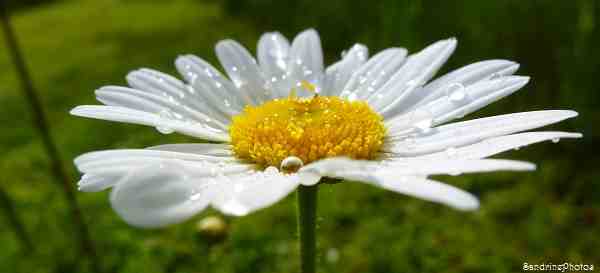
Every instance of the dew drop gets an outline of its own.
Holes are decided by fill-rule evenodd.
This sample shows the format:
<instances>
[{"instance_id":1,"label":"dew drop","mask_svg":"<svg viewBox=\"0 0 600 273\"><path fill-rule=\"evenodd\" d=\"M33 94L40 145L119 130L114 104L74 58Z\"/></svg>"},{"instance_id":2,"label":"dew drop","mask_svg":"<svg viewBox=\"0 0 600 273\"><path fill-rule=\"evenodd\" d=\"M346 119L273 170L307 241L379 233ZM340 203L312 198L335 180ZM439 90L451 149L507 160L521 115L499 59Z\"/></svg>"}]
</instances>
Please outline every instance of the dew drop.
<instances>
[{"instance_id":1,"label":"dew drop","mask_svg":"<svg viewBox=\"0 0 600 273\"><path fill-rule=\"evenodd\" d=\"M351 101L355 101L357 98L357 94L354 92L352 92L348 97L348 101L353 102Z\"/></svg>"},{"instance_id":2,"label":"dew drop","mask_svg":"<svg viewBox=\"0 0 600 273\"><path fill-rule=\"evenodd\" d=\"M266 168L264 172L266 174L271 174L269 175L275 174L279 172L277 168L273 166L270 166Z\"/></svg>"},{"instance_id":3,"label":"dew drop","mask_svg":"<svg viewBox=\"0 0 600 273\"><path fill-rule=\"evenodd\" d=\"M457 149L453 147L448 147L450 148L447 148L445 152L448 157L453 157L457 155Z\"/></svg>"},{"instance_id":4,"label":"dew drop","mask_svg":"<svg viewBox=\"0 0 600 273\"><path fill-rule=\"evenodd\" d=\"M300 158L293 156L291 156L286 158L281 162L280 169L285 172L294 172L296 171L303 166L303 162Z\"/></svg>"},{"instance_id":5,"label":"dew drop","mask_svg":"<svg viewBox=\"0 0 600 273\"><path fill-rule=\"evenodd\" d=\"M170 110L166 109L162 109L158 114L158 116L162 119L173 119L174 117L173 113ZM174 132L175 131L171 128L167 126L163 125L158 125L160 126L156 126L157 131L158 131L163 134L170 134ZM165 122L161 120L158 122L163 123Z\"/></svg>"},{"instance_id":6,"label":"dew drop","mask_svg":"<svg viewBox=\"0 0 600 273\"><path fill-rule=\"evenodd\" d=\"M554 143L558 143L560 140L560 138L553 138L551 141Z\"/></svg>"},{"instance_id":7,"label":"dew drop","mask_svg":"<svg viewBox=\"0 0 600 273\"><path fill-rule=\"evenodd\" d=\"M420 120L414 124L414 127L420 132L425 134L430 132L432 128L433 123L433 119L429 118L425 118L421 120Z\"/></svg>"},{"instance_id":8,"label":"dew drop","mask_svg":"<svg viewBox=\"0 0 600 273\"><path fill-rule=\"evenodd\" d=\"M185 88L190 94L195 94L196 92L197 91L193 88L194 87L190 85L186 85Z\"/></svg>"},{"instance_id":9,"label":"dew drop","mask_svg":"<svg viewBox=\"0 0 600 273\"><path fill-rule=\"evenodd\" d=\"M418 84L418 80L416 79L411 79L413 80L409 80L406 84L407 87L416 87Z\"/></svg>"},{"instance_id":10,"label":"dew drop","mask_svg":"<svg viewBox=\"0 0 600 273\"><path fill-rule=\"evenodd\" d=\"M199 200L202 196L203 195L195 190L193 190L189 198L189 200L194 201Z\"/></svg>"},{"instance_id":11,"label":"dew drop","mask_svg":"<svg viewBox=\"0 0 600 273\"><path fill-rule=\"evenodd\" d=\"M359 84L362 84L366 82L367 81L367 77L362 76L360 77L359 78Z\"/></svg>"},{"instance_id":12,"label":"dew drop","mask_svg":"<svg viewBox=\"0 0 600 273\"><path fill-rule=\"evenodd\" d=\"M498 73L494 73L488 78L491 80L500 79L498 78L502 77L502 75Z\"/></svg>"},{"instance_id":13,"label":"dew drop","mask_svg":"<svg viewBox=\"0 0 600 273\"><path fill-rule=\"evenodd\" d=\"M458 103L463 102L467 100L467 94L465 91L465 87L460 83L452 83L445 88L446 95L450 101L454 103Z\"/></svg>"},{"instance_id":14,"label":"dew drop","mask_svg":"<svg viewBox=\"0 0 600 273\"><path fill-rule=\"evenodd\" d=\"M209 77L211 77L211 78L215 76L209 68L205 68L205 70L204 70L206 75Z\"/></svg>"}]
</instances>

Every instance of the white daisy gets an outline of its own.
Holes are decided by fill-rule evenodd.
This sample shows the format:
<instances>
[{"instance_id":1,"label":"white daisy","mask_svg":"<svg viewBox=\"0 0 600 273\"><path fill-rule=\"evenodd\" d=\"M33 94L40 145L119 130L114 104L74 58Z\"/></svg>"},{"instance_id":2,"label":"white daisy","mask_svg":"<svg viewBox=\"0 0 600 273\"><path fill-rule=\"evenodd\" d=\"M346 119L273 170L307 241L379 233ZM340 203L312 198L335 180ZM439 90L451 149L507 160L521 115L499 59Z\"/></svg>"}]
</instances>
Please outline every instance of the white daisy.
<instances>
[{"instance_id":1,"label":"white daisy","mask_svg":"<svg viewBox=\"0 0 600 273\"><path fill-rule=\"evenodd\" d=\"M513 76L519 65L508 60L486 60L460 68L434 80L433 76L456 48L456 39L439 41L412 55L402 48L388 48L369 58L365 45L357 44L350 48L339 61L325 68L319 36L313 29L298 34L291 44L280 33L265 33L258 42L257 62L245 48L235 41L225 40L216 44L216 52L228 78L203 59L192 55L181 56L174 62L184 81L151 69L139 69L126 75L130 87L106 86L96 90L97 99L105 105L79 106L70 111L73 115L106 120L154 126L162 133L176 132L214 143L161 145L144 149L124 149L92 152L77 157L74 162L83 175L78 185L81 191L97 191L113 187L110 199L114 209L127 223L142 227L156 227L183 221L210 206L226 214L240 216L271 205L285 197L300 185L315 185L323 177L338 178L365 183L463 210L478 208L477 198L461 189L426 178L431 175L497 171L502 170L518 171L533 170L536 166L525 162L483 158L540 141L582 137L577 133L555 132L522 132L575 117L578 113L567 110L553 110L524 112L449 123L517 91L529 81L529 77Z\"/></svg>"}]
</instances>

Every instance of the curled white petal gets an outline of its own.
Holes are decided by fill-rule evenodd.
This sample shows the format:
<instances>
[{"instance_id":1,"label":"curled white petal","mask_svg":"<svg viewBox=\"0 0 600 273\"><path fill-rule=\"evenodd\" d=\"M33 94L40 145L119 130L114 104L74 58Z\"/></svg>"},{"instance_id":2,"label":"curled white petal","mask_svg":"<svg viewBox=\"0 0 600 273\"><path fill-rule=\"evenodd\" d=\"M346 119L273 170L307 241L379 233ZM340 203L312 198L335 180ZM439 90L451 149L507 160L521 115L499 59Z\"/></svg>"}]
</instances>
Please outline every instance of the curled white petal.
<instances>
[{"instance_id":1,"label":"curled white petal","mask_svg":"<svg viewBox=\"0 0 600 273\"><path fill-rule=\"evenodd\" d=\"M218 178L219 183L215 185L215 196L212 205L217 209L226 214L237 216L243 216L260 209L270 206L284 198L297 188L300 183L299 176L295 174L286 174L279 172L275 167L269 167L267 170L228 176L222 176Z\"/></svg>"},{"instance_id":2,"label":"curled white petal","mask_svg":"<svg viewBox=\"0 0 600 273\"><path fill-rule=\"evenodd\" d=\"M123 177L121 182L117 183L110 196L111 204L114 210L128 223L135 226L147 228L160 227L184 221L207 207L212 199L212 193L209 186L213 183L212 179L191 179L184 167L171 161L158 164L153 164L133 170Z\"/></svg>"}]
</instances>

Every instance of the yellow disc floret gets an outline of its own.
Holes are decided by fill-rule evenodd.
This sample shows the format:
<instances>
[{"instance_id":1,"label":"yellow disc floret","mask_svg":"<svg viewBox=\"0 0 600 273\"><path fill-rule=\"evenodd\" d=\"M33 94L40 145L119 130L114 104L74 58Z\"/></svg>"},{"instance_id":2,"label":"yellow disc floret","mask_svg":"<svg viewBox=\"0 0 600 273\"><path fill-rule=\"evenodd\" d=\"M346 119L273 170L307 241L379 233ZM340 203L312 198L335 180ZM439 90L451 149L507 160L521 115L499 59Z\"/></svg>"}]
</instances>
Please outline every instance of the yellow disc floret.
<instances>
[{"instance_id":1,"label":"yellow disc floret","mask_svg":"<svg viewBox=\"0 0 600 273\"><path fill-rule=\"evenodd\" d=\"M293 96L269 101L259 106L246 106L243 112L234 117L229 130L234 153L240 158L250 160L264 166L279 166L284 159L293 156L301 159L304 164L327 157L345 156L357 159L368 159L374 157L382 145L385 131L381 116L372 110L366 102L345 100L337 97L316 96L312 98L300 98Z\"/></svg>"}]
</instances>

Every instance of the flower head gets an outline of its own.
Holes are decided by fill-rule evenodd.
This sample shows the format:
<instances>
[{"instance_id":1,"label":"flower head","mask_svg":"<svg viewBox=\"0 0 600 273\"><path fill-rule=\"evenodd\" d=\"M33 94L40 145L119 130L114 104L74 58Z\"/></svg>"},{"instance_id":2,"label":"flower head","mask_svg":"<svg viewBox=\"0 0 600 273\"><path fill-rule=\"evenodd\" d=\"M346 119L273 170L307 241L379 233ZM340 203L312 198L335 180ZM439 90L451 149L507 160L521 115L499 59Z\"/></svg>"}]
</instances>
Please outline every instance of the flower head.
<instances>
[{"instance_id":1,"label":"flower head","mask_svg":"<svg viewBox=\"0 0 600 273\"><path fill-rule=\"evenodd\" d=\"M78 169L84 174L78 184L81 191L98 191L112 187L111 200L114 209L130 224L143 227L155 227L183 221L209 206L231 215L244 215L279 201L300 185L314 185L323 177L339 178L364 183L464 210L474 210L480 205L474 196L457 188L429 179L430 175L497 171L501 170L520 171L535 169L535 165L525 162L485 158L512 149L542 141L582 137L577 133L555 132L523 132L577 116L576 111L552 110L516 113L451 123L518 90L530 80L526 76L513 76L519 64L504 60L487 60L465 66L436 79L431 79L456 48L456 39L441 40L412 55L402 48L388 48L369 58L366 46L356 44L339 61L325 68L319 36L313 29L299 34L291 44L280 33L265 33L258 42L257 62L243 46L231 40L220 41L215 50L228 78L207 62L193 55L181 56L174 62L184 81L151 69L141 69L126 75L130 87L106 86L95 91L97 98L104 106L78 106L70 112L79 116L152 126L162 133L176 132L216 143L172 144L139 149L110 150L87 153L74 159Z\"/></svg>"}]
</instances>

